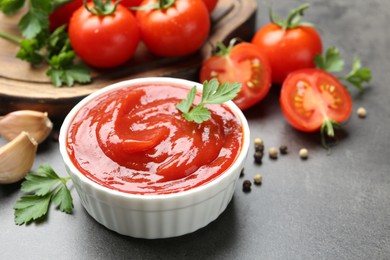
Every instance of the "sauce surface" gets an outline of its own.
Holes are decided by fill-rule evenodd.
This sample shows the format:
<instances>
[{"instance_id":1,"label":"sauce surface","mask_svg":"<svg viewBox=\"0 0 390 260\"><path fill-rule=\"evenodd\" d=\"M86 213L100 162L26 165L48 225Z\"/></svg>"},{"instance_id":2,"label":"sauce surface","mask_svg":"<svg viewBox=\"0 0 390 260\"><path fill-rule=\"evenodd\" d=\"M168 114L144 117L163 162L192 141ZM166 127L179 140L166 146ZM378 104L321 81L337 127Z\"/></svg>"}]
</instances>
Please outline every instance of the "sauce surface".
<instances>
[{"instance_id":1,"label":"sauce surface","mask_svg":"<svg viewBox=\"0 0 390 260\"><path fill-rule=\"evenodd\" d=\"M67 151L75 166L87 177L99 184L108 188L134 194L168 194L186 190L199 186L216 178L232 165L240 152L243 138L242 127L238 118L225 105L207 105L213 118L200 124L185 120L175 106L179 102L186 97L189 89L172 85L160 84L158 85L142 85L115 90L99 96L82 107L73 120L69 129L67 139ZM197 95L195 103L201 102Z\"/></svg>"}]
</instances>

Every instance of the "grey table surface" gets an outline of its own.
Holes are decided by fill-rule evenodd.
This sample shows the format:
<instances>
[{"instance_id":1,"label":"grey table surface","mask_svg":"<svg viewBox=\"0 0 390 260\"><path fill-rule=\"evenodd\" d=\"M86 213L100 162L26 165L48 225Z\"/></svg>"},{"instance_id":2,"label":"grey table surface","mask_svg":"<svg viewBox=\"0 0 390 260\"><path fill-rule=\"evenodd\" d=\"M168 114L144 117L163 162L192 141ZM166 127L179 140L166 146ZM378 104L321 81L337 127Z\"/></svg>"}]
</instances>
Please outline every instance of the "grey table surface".
<instances>
[{"instance_id":1,"label":"grey table surface","mask_svg":"<svg viewBox=\"0 0 390 260\"><path fill-rule=\"evenodd\" d=\"M354 113L338 134L338 142L329 155L320 145L319 133L309 134L299 132L290 127L282 116L278 101L279 88L275 86L269 95L259 104L245 112L250 124L252 138L259 137L264 139L266 148L287 144L290 153L275 160L264 158L262 166L254 164L252 148L245 165L245 176L240 180L231 203L219 218L204 228L193 233L176 238L152 240L137 239L116 234L94 221L83 208L76 192L73 188L74 212L70 216L51 209L46 222L24 226L15 226L13 218L13 206L20 194L20 184L0 186L0 259L312 259L390 259L390 85L390 30L388 26L390 19L390 0L310 0L311 7L306 13L306 20L315 24L321 33L325 47L338 46L350 67L354 55L359 55L364 64L372 68L373 78L369 88L363 95L353 95L354 112L359 106L364 106L368 112L367 118L361 119ZM66 175L56 142L49 141L40 147L33 169L48 161L60 175ZM275 0L269 2L276 12L285 15L289 9L297 7L304 2ZM241 184L245 178L251 180L256 173L263 174L263 185L252 187L251 193L243 193ZM267 1L258 1L257 28L268 22ZM297 154L301 147L309 148L310 158L302 162Z\"/></svg>"}]
</instances>

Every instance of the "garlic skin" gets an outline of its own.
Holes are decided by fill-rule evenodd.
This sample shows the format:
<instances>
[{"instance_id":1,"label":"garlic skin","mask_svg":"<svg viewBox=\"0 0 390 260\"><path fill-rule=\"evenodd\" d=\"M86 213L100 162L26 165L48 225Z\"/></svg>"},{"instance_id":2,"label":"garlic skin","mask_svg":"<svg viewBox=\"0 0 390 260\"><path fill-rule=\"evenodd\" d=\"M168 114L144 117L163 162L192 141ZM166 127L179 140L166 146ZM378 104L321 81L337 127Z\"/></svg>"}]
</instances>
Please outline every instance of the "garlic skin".
<instances>
[{"instance_id":1,"label":"garlic skin","mask_svg":"<svg viewBox=\"0 0 390 260\"><path fill-rule=\"evenodd\" d=\"M37 149L38 144L26 131L22 131L19 135L10 142L1 147L0 148L0 184L7 184L14 183L24 178L32 167L35 157Z\"/></svg>"},{"instance_id":2,"label":"garlic skin","mask_svg":"<svg viewBox=\"0 0 390 260\"><path fill-rule=\"evenodd\" d=\"M18 111L12 112L0 118L0 135L8 141L11 141L23 131L25 131L29 133L31 137L35 139L38 144L42 143L48 136L53 128L53 124L48 117L48 114L45 112L41 112L29 110L20 110Z\"/></svg>"}]
</instances>

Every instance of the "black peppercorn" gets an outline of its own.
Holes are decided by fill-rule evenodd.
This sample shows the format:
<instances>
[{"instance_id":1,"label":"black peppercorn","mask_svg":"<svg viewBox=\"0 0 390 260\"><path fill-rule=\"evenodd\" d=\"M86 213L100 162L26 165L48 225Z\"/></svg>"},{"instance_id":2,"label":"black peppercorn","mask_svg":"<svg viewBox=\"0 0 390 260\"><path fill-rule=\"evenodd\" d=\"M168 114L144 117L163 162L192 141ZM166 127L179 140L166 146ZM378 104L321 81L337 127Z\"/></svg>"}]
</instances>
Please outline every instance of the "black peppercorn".
<instances>
[{"instance_id":1,"label":"black peppercorn","mask_svg":"<svg viewBox=\"0 0 390 260\"><path fill-rule=\"evenodd\" d=\"M243 191L246 192L250 192L251 190L251 185L252 185L251 181L247 180L246 179L243 183Z\"/></svg>"},{"instance_id":2,"label":"black peppercorn","mask_svg":"<svg viewBox=\"0 0 390 260\"><path fill-rule=\"evenodd\" d=\"M254 156L255 163L260 164L262 164L263 152L261 151L255 151Z\"/></svg>"},{"instance_id":3,"label":"black peppercorn","mask_svg":"<svg viewBox=\"0 0 390 260\"><path fill-rule=\"evenodd\" d=\"M288 148L286 145L282 145L279 147L280 153L284 155L285 154L287 154Z\"/></svg>"}]
</instances>

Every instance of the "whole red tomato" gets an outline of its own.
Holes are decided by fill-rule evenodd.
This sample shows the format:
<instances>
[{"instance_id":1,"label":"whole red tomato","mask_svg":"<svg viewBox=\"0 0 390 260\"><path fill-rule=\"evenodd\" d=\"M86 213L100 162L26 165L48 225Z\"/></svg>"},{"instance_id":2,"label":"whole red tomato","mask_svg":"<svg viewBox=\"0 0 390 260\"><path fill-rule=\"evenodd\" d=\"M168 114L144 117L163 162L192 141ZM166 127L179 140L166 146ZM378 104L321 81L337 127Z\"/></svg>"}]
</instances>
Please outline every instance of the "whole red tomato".
<instances>
[{"instance_id":1,"label":"whole red tomato","mask_svg":"<svg viewBox=\"0 0 390 260\"><path fill-rule=\"evenodd\" d=\"M121 0L120 3L122 5L126 7L135 7L140 5L142 1L143 0Z\"/></svg>"},{"instance_id":2,"label":"whole red tomato","mask_svg":"<svg viewBox=\"0 0 390 260\"><path fill-rule=\"evenodd\" d=\"M136 15L140 28L142 40L150 51L158 56L167 57L178 57L188 55L193 53L201 47L207 38L210 30L210 20L208 11L202 0L176 0L172 1L171 5L165 6L161 6L162 0L145 0L139 5L144 7L161 3L158 9L137 10Z\"/></svg>"},{"instance_id":3,"label":"whole red tomato","mask_svg":"<svg viewBox=\"0 0 390 260\"><path fill-rule=\"evenodd\" d=\"M213 78L217 78L221 82L239 82L242 84L240 92L238 94L233 100L242 111L254 105L264 98L269 91L271 84L271 69L268 60L260 50L254 45L250 43L240 43L236 45L232 42L230 46L227 48L220 44L220 52L205 60L202 65L200 72L200 83Z\"/></svg>"},{"instance_id":4,"label":"whole red tomato","mask_svg":"<svg viewBox=\"0 0 390 260\"><path fill-rule=\"evenodd\" d=\"M332 127L346 120L350 116L352 109L352 100L350 94L337 78L323 70L315 68L296 70L289 74L282 85L280 97L280 101L283 114L289 123L296 129L306 132L311 132L321 130L323 134L331 136L333 131Z\"/></svg>"},{"instance_id":5,"label":"whole red tomato","mask_svg":"<svg viewBox=\"0 0 390 260\"><path fill-rule=\"evenodd\" d=\"M218 0L203 0L203 1L205 4L210 14L211 12L212 14L212 12L215 8L218 2Z\"/></svg>"},{"instance_id":6,"label":"whole red tomato","mask_svg":"<svg viewBox=\"0 0 390 260\"><path fill-rule=\"evenodd\" d=\"M69 25L69 37L72 47L78 56L86 63L93 66L103 68L111 68L122 64L131 58L136 50L140 39L139 29L134 15L125 7L118 5L112 14L100 15L94 14L89 11L83 6L76 11L71 18ZM94 4L89 2L88 8L93 10Z\"/></svg>"},{"instance_id":7,"label":"whole red tomato","mask_svg":"<svg viewBox=\"0 0 390 260\"><path fill-rule=\"evenodd\" d=\"M74 0L60 6L56 9L49 15L50 29L52 31L53 31L61 25L69 23L69 21L74 11L75 11L83 5L83 0Z\"/></svg>"},{"instance_id":8,"label":"whole red tomato","mask_svg":"<svg viewBox=\"0 0 390 260\"><path fill-rule=\"evenodd\" d=\"M304 5L293 11L286 20L268 24L261 28L256 33L252 40L252 43L258 46L266 55L271 65L272 73L272 82L279 84L281 84L288 74L296 70L304 68L315 68L314 59L317 54L321 54L322 50L322 42L319 34L314 27L304 25L299 22L304 9L308 8L308 5Z\"/></svg>"}]
</instances>

